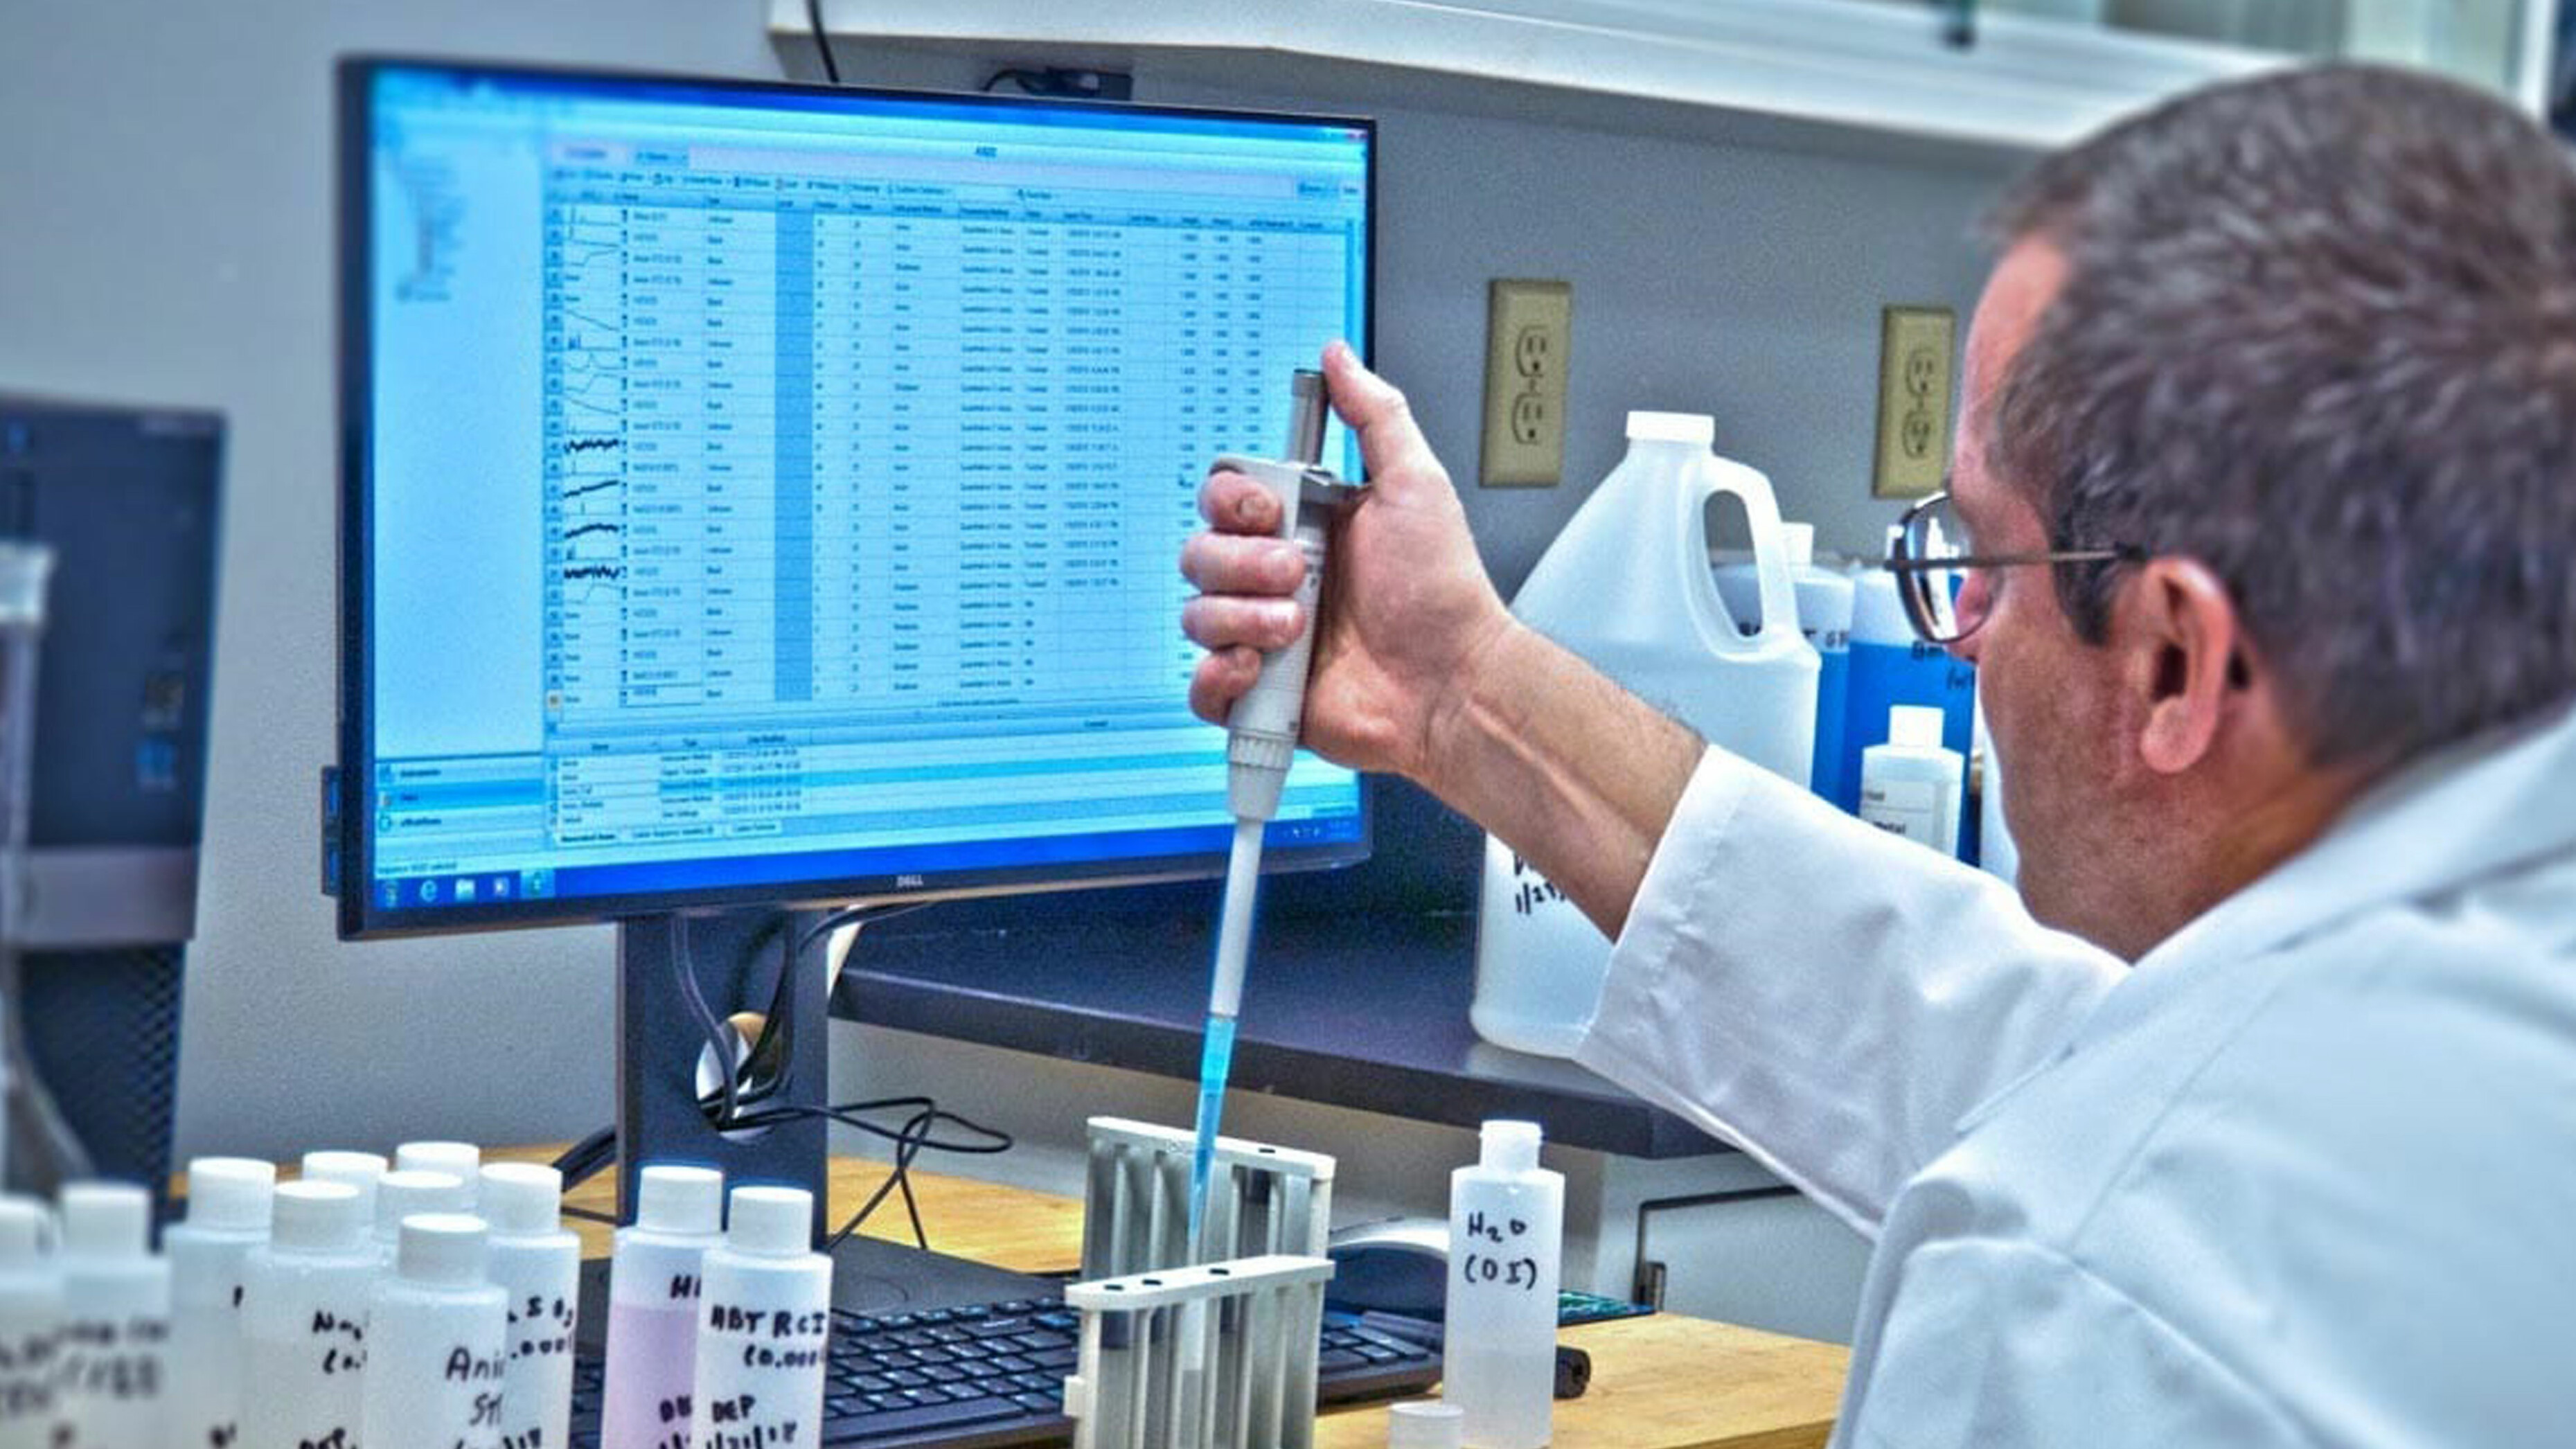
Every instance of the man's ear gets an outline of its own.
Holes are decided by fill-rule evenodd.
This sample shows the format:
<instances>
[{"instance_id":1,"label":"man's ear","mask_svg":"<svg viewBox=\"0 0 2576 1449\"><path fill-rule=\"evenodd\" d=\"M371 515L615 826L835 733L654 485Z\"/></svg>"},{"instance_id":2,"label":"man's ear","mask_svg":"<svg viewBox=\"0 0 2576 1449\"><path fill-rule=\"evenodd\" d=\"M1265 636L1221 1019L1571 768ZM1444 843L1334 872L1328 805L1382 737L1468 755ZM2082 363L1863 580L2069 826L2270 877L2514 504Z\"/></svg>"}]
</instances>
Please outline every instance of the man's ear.
<instances>
[{"instance_id":1,"label":"man's ear","mask_svg":"<svg viewBox=\"0 0 2576 1449\"><path fill-rule=\"evenodd\" d=\"M2206 760L2216 746L2221 728L2241 691L2251 686L2255 667L2247 637L2226 586L2207 566L2188 558L2163 557L2144 562L2120 592L2118 637L2135 662L2128 674L2137 693L2138 758L2150 770L2166 776L2181 774Z\"/></svg>"}]
</instances>

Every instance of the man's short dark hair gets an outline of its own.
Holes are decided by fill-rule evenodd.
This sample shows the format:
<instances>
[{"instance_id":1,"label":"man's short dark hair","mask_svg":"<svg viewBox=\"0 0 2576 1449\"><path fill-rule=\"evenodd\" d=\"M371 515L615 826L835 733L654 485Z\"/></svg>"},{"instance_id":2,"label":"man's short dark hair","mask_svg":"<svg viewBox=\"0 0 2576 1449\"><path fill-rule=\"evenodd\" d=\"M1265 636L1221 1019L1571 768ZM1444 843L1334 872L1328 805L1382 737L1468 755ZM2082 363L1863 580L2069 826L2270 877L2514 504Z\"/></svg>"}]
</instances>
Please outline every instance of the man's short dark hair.
<instances>
[{"instance_id":1,"label":"man's short dark hair","mask_svg":"<svg viewBox=\"0 0 2576 1449\"><path fill-rule=\"evenodd\" d=\"M1990 219L1998 241L2043 238L2064 253L2070 273L1998 392L1985 430L1997 475L2032 498L2057 548L2124 545L2200 559L2225 580L2256 646L2276 673L2312 763L2381 767L2576 698L2576 169L2550 134L2498 101L2444 80L2372 67L2335 66L2235 82L2175 101L2038 163ZM2061 568L2059 596L2080 636L2101 641L2120 566Z\"/></svg>"}]
</instances>

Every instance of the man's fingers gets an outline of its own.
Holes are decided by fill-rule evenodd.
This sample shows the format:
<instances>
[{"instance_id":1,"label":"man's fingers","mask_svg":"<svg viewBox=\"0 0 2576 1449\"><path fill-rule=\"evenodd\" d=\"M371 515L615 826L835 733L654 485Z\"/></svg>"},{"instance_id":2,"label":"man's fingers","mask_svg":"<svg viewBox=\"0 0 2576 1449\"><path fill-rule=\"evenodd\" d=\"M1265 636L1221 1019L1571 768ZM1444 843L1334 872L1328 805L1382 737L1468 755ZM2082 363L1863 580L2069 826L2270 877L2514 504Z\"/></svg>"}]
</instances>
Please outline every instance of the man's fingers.
<instances>
[{"instance_id":1,"label":"man's fingers","mask_svg":"<svg viewBox=\"0 0 2576 1449\"><path fill-rule=\"evenodd\" d=\"M1330 397L1336 412L1357 434L1369 478L1374 481L1390 480L1415 471L1439 472L1440 465L1423 436L1401 391L1366 368L1344 341L1335 341L1327 347L1323 359Z\"/></svg>"},{"instance_id":2,"label":"man's fingers","mask_svg":"<svg viewBox=\"0 0 2576 1449\"><path fill-rule=\"evenodd\" d=\"M1210 474L1202 483L1198 499L1199 513L1212 527L1225 532L1241 534L1276 534L1280 523L1278 498L1267 488L1243 474L1221 471Z\"/></svg>"},{"instance_id":3,"label":"man's fingers","mask_svg":"<svg viewBox=\"0 0 2576 1449\"><path fill-rule=\"evenodd\" d=\"M1180 561L1182 575L1206 594L1283 596L1293 594L1304 578L1305 564L1296 544L1272 537L1201 532L1185 540Z\"/></svg>"},{"instance_id":4,"label":"man's fingers","mask_svg":"<svg viewBox=\"0 0 2576 1449\"><path fill-rule=\"evenodd\" d=\"M1251 689L1258 675L1260 659L1257 651L1247 646L1212 652L1198 664L1192 676L1188 699L1195 715L1211 723L1224 724L1235 701Z\"/></svg>"},{"instance_id":5,"label":"man's fingers","mask_svg":"<svg viewBox=\"0 0 2576 1449\"><path fill-rule=\"evenodd\" d=\"M1295 601L1284 598L1251 598L1203 595L1185 602L1182 612L1182 629L1189 639L1214 652L1244 645L1256 650L1276 650L1294 642L1302 622L1302 613Z\"/></svg>"}]
</instances>

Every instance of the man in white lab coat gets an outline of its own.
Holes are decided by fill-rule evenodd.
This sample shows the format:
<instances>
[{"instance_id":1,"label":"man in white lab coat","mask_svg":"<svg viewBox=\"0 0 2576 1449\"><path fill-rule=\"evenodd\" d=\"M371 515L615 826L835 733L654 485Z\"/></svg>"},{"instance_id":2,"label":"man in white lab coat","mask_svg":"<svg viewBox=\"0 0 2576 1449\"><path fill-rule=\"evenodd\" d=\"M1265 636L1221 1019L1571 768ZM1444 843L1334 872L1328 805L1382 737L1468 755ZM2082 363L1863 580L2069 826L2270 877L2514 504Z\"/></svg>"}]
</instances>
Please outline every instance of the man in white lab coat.
<instances>
[{"instance_id":1,"label":"man in white lab coat","mask_svg":"<svg viewBox=\"0 0 2576 1449\"><path fill-rule=\"evenodd\" d=\"M1529 856L1619 942L1581 1061L1739 1143L1876 1241L1837 1442L1848 1446L2576 1444L2576 572L2576 174L2544 133L2498 104L2430 79L2334 68L2205 91L2043 162L1999 211L2000 259L1972 323L1950 512L1970 538L1960 591L1918 590L1917 625L1976 663L2022 856L2022 896L1846 818L1696 739L1509 617L1482 573L1455 494L1394 390L1337 348L1326 359L1335 405L1359 431L1376 490L1345 527L1305 731L1328 756L1416 778ZM1271 505L1243 478L1216 475L1182 565L1202 590L1184 624L1208 648L1191 699L1216 719L1295 624L1293 550L1264 538Z\"/></svg>"}]
</instances>

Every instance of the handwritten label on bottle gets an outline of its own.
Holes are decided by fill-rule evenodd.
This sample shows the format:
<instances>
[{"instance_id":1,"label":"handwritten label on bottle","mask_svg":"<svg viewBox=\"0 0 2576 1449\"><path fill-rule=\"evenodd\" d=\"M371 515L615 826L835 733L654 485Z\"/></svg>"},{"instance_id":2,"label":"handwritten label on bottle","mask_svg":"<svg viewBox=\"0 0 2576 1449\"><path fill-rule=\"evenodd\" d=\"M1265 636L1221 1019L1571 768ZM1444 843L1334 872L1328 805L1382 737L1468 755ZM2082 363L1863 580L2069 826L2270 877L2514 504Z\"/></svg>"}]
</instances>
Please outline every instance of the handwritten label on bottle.
<instances>
[{"instance_id":1,"label":"handwritten label on bottle","mask_svg":"<svg viewBox=\"0 0 2576 1449\"><path fill-rule=\"evenodd\" d=\"M513 1359L548 1358L572 1352L577 1310L573 1301L561 1296L531 1295L510 1304L507 1321L509 1352Z\"/></svg>"},{"instance_id":2,"label":"handwritten label on bottle","mask_svg":"<svg viewBox=\"0 0 2576 1449\"><path fill-rule=\"evenodd\" d=\"M1562 889L1539 873L1517 852L1512 857L1512 875L1515 882L1511 899L1516 914L1529 915L1541 905L1564 902L1568 899Z\"/></svg>"},{"instance_id":3,"label":"handwritten label on bottle","mask_svg":"<svg viewBox=\"0 0 2576 1449\"><path fill-rule=\"evenodd\" d=\"M780 1449L817 1442L820 1425L809 1420L819 1411L821 1376L830 1322L828 1309L767 1309L711 1301L700 1317L700 1392L706 1396L693 1449Z\"/></svg>"},{"instance_id":4,"label":"handwritten label on bottle","mask_svg":"<svg viewBox=\"0 0 2576 1449\"><path fill-rule=\"evenodd\" d=\"M1513 1255L1514 1250L1531 1229L1527 1221L1514 1217L1489 1217L1481 1211L1471 1211L1465 1226L1466 1236L1479 1246L1462 1253L1459 1260L1462 1281L1472 1286L1495 1285L1534 1293L1540 1285L1539 1262L1534 1254Z\"/></svg>"}]
</instances>

